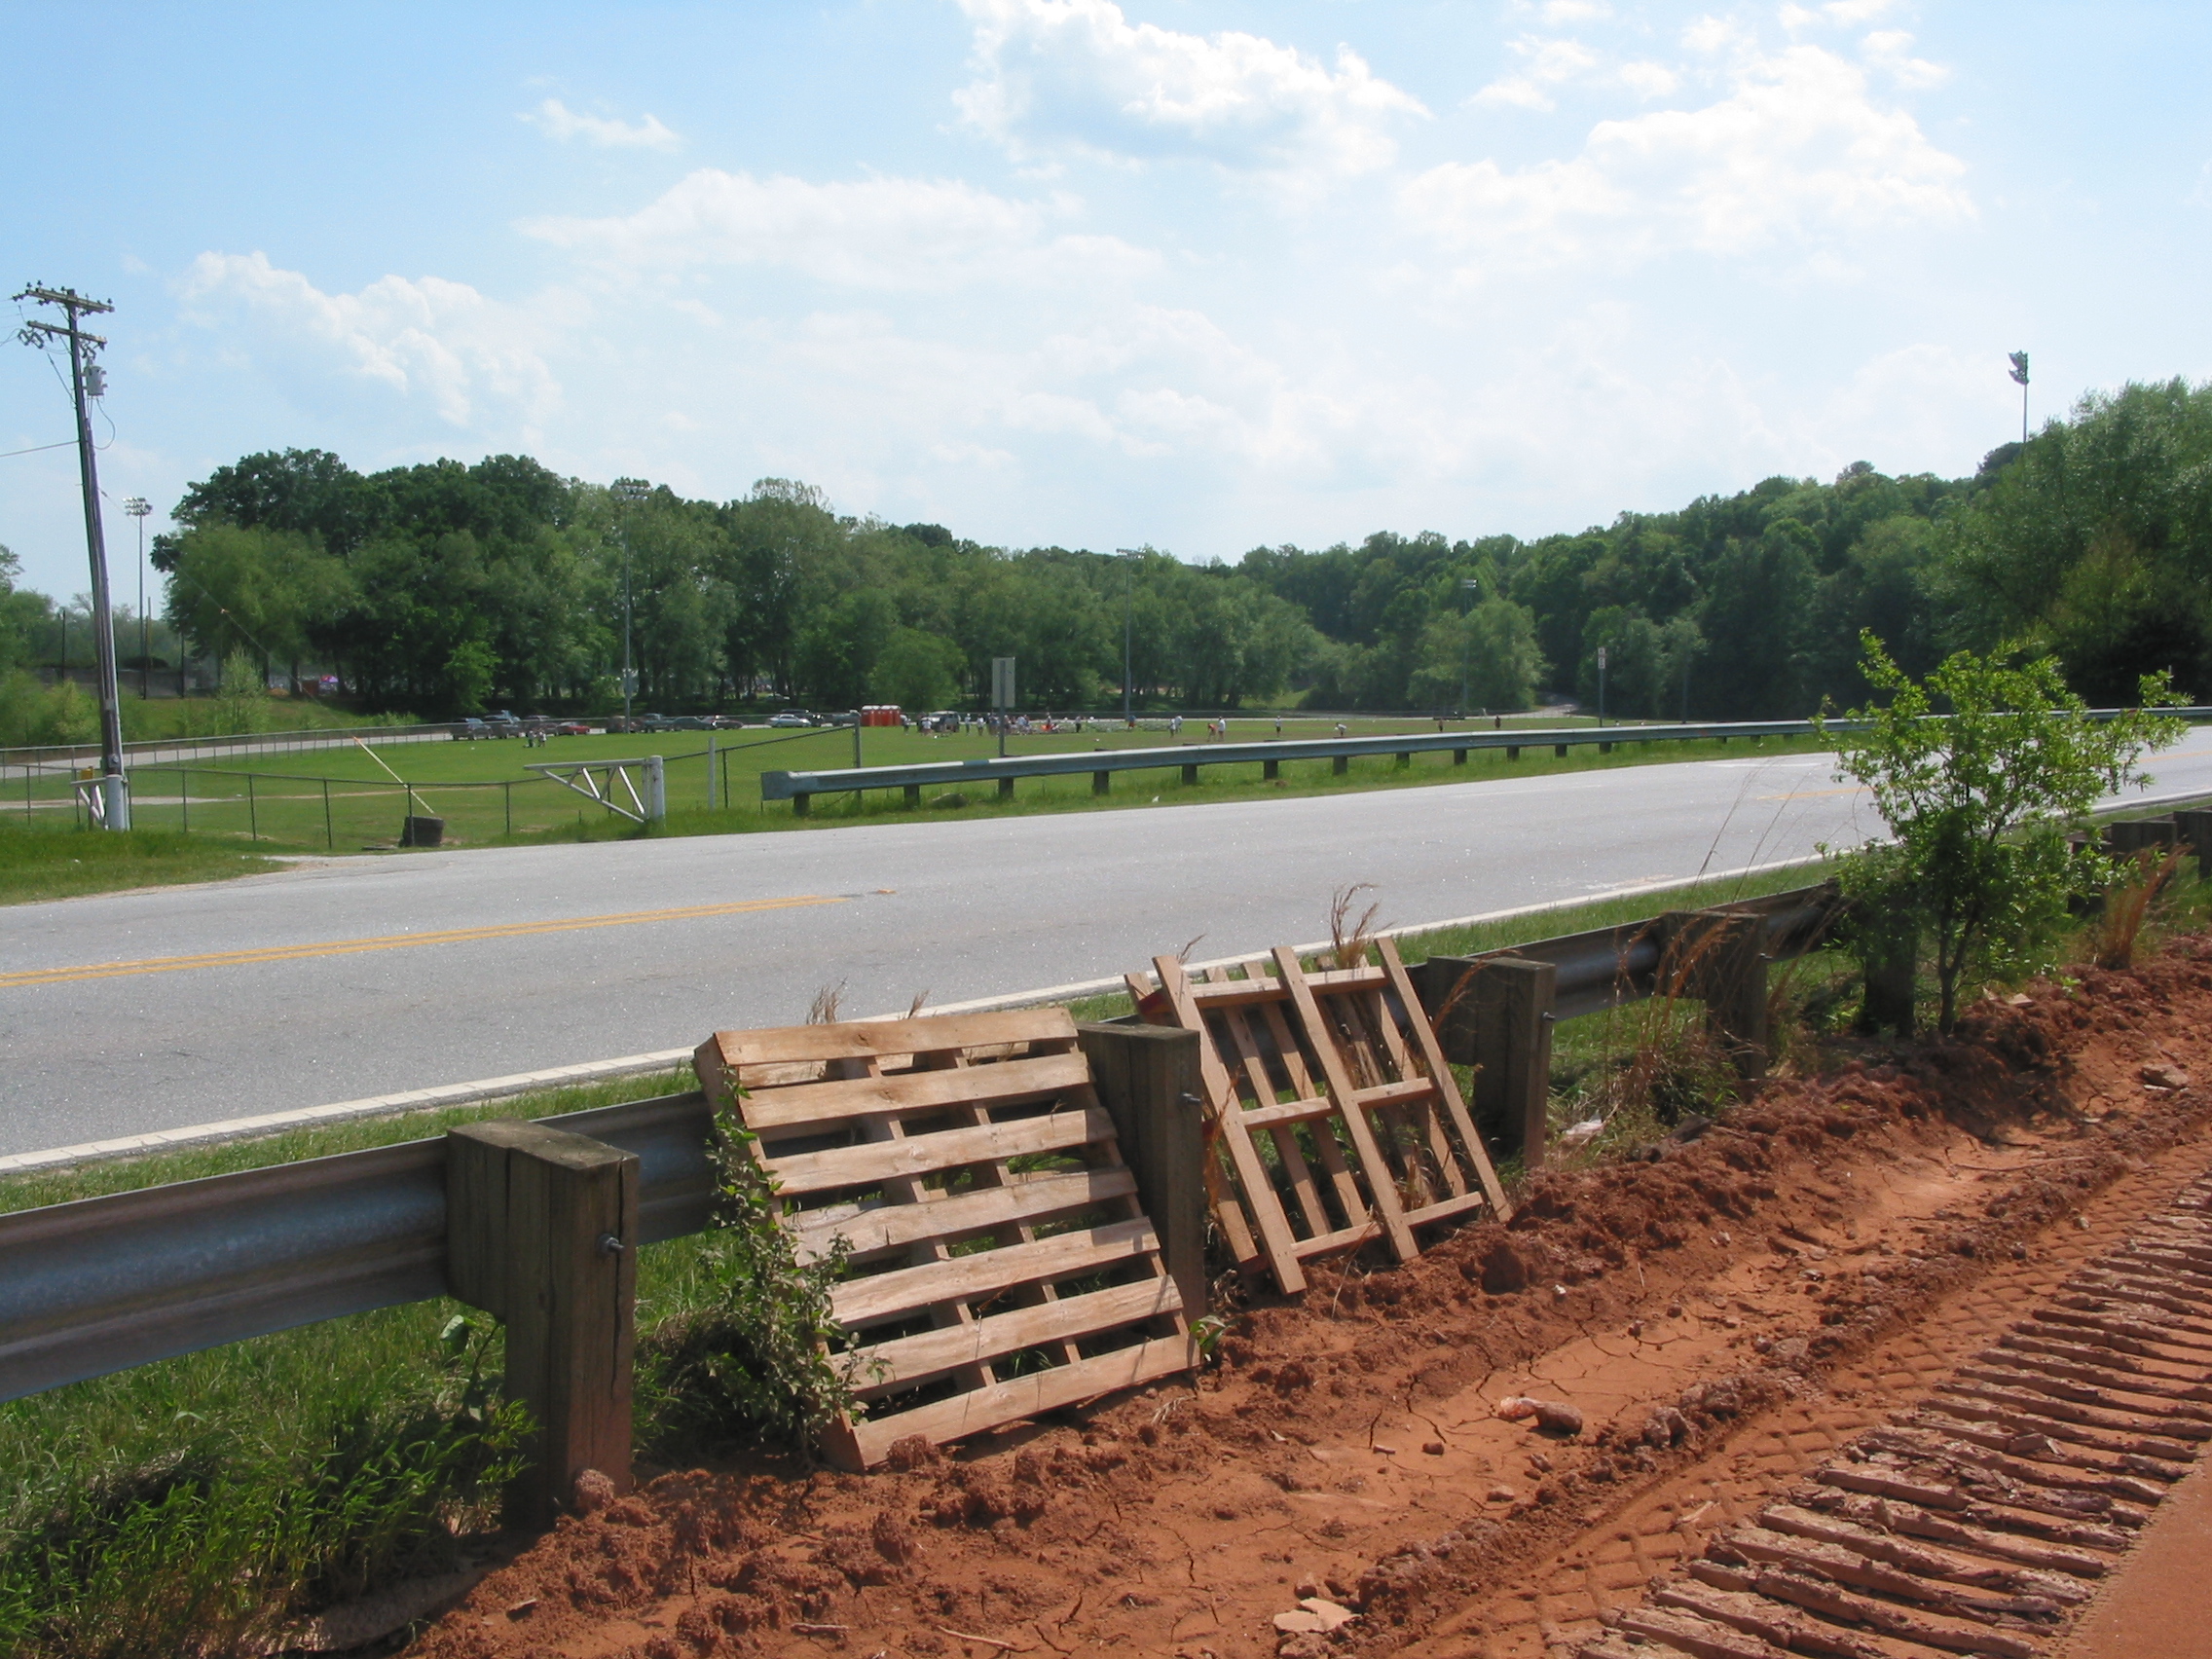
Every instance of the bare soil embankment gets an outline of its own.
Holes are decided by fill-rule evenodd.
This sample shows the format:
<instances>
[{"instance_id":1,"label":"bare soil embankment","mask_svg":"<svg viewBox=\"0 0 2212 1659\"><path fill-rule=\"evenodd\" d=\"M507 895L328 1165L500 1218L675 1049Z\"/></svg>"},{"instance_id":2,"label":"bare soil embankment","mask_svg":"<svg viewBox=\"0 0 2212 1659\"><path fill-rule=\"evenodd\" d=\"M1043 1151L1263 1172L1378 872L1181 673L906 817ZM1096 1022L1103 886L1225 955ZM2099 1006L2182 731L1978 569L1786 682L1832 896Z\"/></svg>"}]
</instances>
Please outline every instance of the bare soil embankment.
<instances>
[{"instance_id":1,"label":"bare soil embankment","mask_svg":"<svg viewBox=\"0 0 2212 1659\"><path fill-rule=\"evenodd\" d=\"M1401 1270L1347 1263L1322 1272L1305 1300L1240 1313L1198 1384L1162 1387L866 1478L780 1465L668 1473L592 1515L568 1519L487 1578L407 1650L423 1659L665 1659L718 1653L993 1656L1110 1647L1204 1659L1374 1651L1540 1658L1600 1634L1599 1613L1641 1602L1652 1581L1927 1389L2206 1169L2212 1070L2212 939L2182 940L2146 967L1977 1006L1955 1041L1866 1054L1831 1076L1777 1083L1699 1136L1663 1143L1648 1160L1538 1177L1510 1226L1473 1227ZM1575 1407L1579 1433L1498 1418L1498 1402L1524 1394Z\"/></svg>"}]
</instances>

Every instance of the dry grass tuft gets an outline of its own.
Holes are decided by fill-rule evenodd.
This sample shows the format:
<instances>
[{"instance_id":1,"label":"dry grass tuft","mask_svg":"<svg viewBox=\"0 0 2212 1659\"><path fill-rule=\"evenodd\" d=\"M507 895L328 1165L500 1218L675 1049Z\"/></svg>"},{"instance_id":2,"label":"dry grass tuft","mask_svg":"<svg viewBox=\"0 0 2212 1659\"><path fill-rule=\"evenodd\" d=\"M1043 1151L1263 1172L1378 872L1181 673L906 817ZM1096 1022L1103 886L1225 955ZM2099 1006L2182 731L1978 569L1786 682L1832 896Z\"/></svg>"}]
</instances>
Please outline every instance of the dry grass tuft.
<instances>
[{"instance_id":1,"label":"dry grass tuft","mask_svg":"<svg viewBox=\"0 0 2212 1659\"><path fill-rule=\"evenodd\" d=\"M1336 891L1332 898L1329 928L1332 944L1332 966L1339 970L1360 967L1366 962L1381 906L1379 903L1369 904L1346 932L1346 922L1357 895L1372 890L1372 883L1355 883Z\"/></svg>"},{"instance_id":2,"label":"dry grass tuft","mask_svg":"<svg viewBox=\"0 0 2212 1659\"><path fill-rule=\"evenodd\" d=\"M817 991L810 1005L805 1024L835 1024L840 1016L841 1001L847 982L841 979L833 985L826 985Z\"/></svg>"},{"instance_id":3,"label":"dry grass tuft","mask_svg":"<svg viewBox=\"0 0 2212 1659\"><path fill-rule=\"evenodd\" d=\"M2140 849L2118 866L2133 873L2119 876L2105 892L2102 912L2090 932L2090 945L2095 966L2107 970L2124 970L2131 966L2136 944L2156 899L2173 877L2189 849L2178 843L2161 851L2154 846Z\"/></svg>"}]
</instances>

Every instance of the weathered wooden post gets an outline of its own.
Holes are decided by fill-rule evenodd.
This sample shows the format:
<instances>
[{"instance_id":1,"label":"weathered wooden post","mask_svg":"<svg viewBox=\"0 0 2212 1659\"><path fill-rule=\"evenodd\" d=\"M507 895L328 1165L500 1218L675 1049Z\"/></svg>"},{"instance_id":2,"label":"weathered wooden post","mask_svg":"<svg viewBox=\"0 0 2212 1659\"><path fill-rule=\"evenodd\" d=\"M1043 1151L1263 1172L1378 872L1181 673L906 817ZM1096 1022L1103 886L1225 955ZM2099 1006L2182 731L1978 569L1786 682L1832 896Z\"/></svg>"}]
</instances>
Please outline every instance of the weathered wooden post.
<instances>
[{"instance_id":1,"label":"weathered wooden post","mask_svg":"<svg viewBox=\"0 0 2212 1659\"><path fill-rule=\"evenodd\" d=\"M1077 1027L1080 1049L1088 1064L1099 1102L1114 1120L1122 1158L1135 1179L1139 1200L1160 1235L1162 1260L1182 1298L1186 1318L1194 1321L1207 1311L1204 1250L1207 1204L1202 1168L1206 1151L1198 1033L1175 1028L1135 1025L1084 1024Z\"/></svg>"},{"instance_id":2,"label":"weathered wooden post","mask_svg":"<svg viewBox=\"0 0 2212 1659\"><path fill-rule=\"evenodd\" d=\"M2194 851L2198 880L2207 879L2212 873L2212 810L2187 809L2178 811L2173 815L2181 840Z\"/></svg>"},{"instance_id":3,"label":"weathered wooden post","mask_svg":"<svg viewBox=\"0 0 2212 1659\"><path fill-rule=\"evenodd\" d=\"M1754 911L1718 908L1695 912L1671 912L1662 918L1663 954L1657 992L1690 995L1706 1003L1708 1028L1729 1050L1740 1075L1750 1080L1764 1075L1770 1048L1763 917Z\"/></svg>"},{"instance_id":4,"label":"weathered wooden post","mask_svg":"<svg viewBox=\"0 0 2212 1659\"><path fill-rule=\"evenodd\" d=\"M598 1470L620 1492L630 1490L639 1158L587 1137L529 1123L497 1120L449 1130L447 1151L448 1279L454 1296L499 1317L505 1327L505 1391L528 1407L535 1424L531 1465L509 1493L510 1520L542 1525L571 1500L576 1479L586 1469Z\"/></svg>"},{"instance_id":5,"label":"weathered wooden post","mask_svg":"<svg viewBox=\"0 0 2212 1659\"><path fill-rule=\"evenodd\" d=\"M1913 1034L1916 1021L1915 1005L1920 940L1917 925L1909 914L1893 911L1879 915L1862 915L1859 922L1860 947L1865 980L1858 1029L1870 1036L1886 1030L1905 1039Z\"/></svg>"},{"instance_id":6,"label":"weathered wooden post","mask_svg":"<svg viewBox=\"0 0 2212 1659\"><path fill-rule=\"evenodd\" d=\"M1447 1060L1475 1068L1470 1106L1479 1132L1501 1154L1521 1153L1525 1168L1539 1168L1545 1157L1557 969L1554 964L1508 955L1481 957L1437 957L1424 964L1419 988Z\"/></svg>"}]
</instances>

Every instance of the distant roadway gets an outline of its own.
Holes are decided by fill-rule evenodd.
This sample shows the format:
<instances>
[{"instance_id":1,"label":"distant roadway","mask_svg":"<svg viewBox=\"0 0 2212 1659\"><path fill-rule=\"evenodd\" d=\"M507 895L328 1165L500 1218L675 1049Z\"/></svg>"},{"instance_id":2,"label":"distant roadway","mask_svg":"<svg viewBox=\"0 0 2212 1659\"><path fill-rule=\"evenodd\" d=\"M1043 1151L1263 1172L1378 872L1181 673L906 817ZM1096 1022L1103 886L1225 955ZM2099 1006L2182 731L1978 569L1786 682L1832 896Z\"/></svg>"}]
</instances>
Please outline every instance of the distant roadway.
<instances>
[{"instance_id":1,"label":"distant roadway","mask_svg":"<svg viewBox=\"0 0 2212 1659\"><path fill-rule=\"evenodd\" d=\"M903 1010L917 992L945 1003L1118 975L1198 937L1201 959L1325 937L1332 890L1364 881L1387 924L1455 917L1782 860L1863 838L1879 829L1858 792L1833 782L1829 757L1798 754L1272 800L830 829L790 832L331 859L261 877L0 908L0 1156L695 1044L714 1029L797 1022L819 988L840 982L848 1014ZM2157 793L2212 790L2212 729L2156 760Z\"/></svg>"}]
</instances>

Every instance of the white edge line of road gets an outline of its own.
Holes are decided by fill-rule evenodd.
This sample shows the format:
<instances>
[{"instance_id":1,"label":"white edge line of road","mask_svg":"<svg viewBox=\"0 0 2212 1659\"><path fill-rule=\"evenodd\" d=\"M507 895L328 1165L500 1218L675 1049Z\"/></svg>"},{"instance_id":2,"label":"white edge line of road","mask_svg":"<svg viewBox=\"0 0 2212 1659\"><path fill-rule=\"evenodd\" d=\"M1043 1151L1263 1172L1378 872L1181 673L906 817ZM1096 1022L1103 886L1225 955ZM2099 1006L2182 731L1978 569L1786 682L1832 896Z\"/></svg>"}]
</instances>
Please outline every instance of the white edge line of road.
<instances>
[{"instance_id":1,"label":"white edge line of road","mask_svg":"<svg viewBox=\"0 0 2212 1659\"><path fill-rule=\"evenodd\" d=\"M0 1177L265 1135L371 1117L402 1115L678 1068L691 1058L692 1049L675 1049L253 1117L231 1120L37 1152L0 1156ZM1469 915L1388 927L1373 936L1396 938L1539 915L1674 888L1737 879L1781 868L1816 866L1821 860L1790 859L1770 861L1681 878L1660 878L1577 897ZM1065 1001L1124 989L1124 978L1112 977L929 1007L929 1014L986 1012ZM2142 797L2122 803L2119 810L2133 811L2205 799L2203 791ZM1189 964L1195 971L1250 961L1253 951ZM1331 940L1316 940L1294 947L1303 955L1328 948ZM881 1021L904 1016L902 1013L864 1016Z\"/></svg>"}]
</instances>

